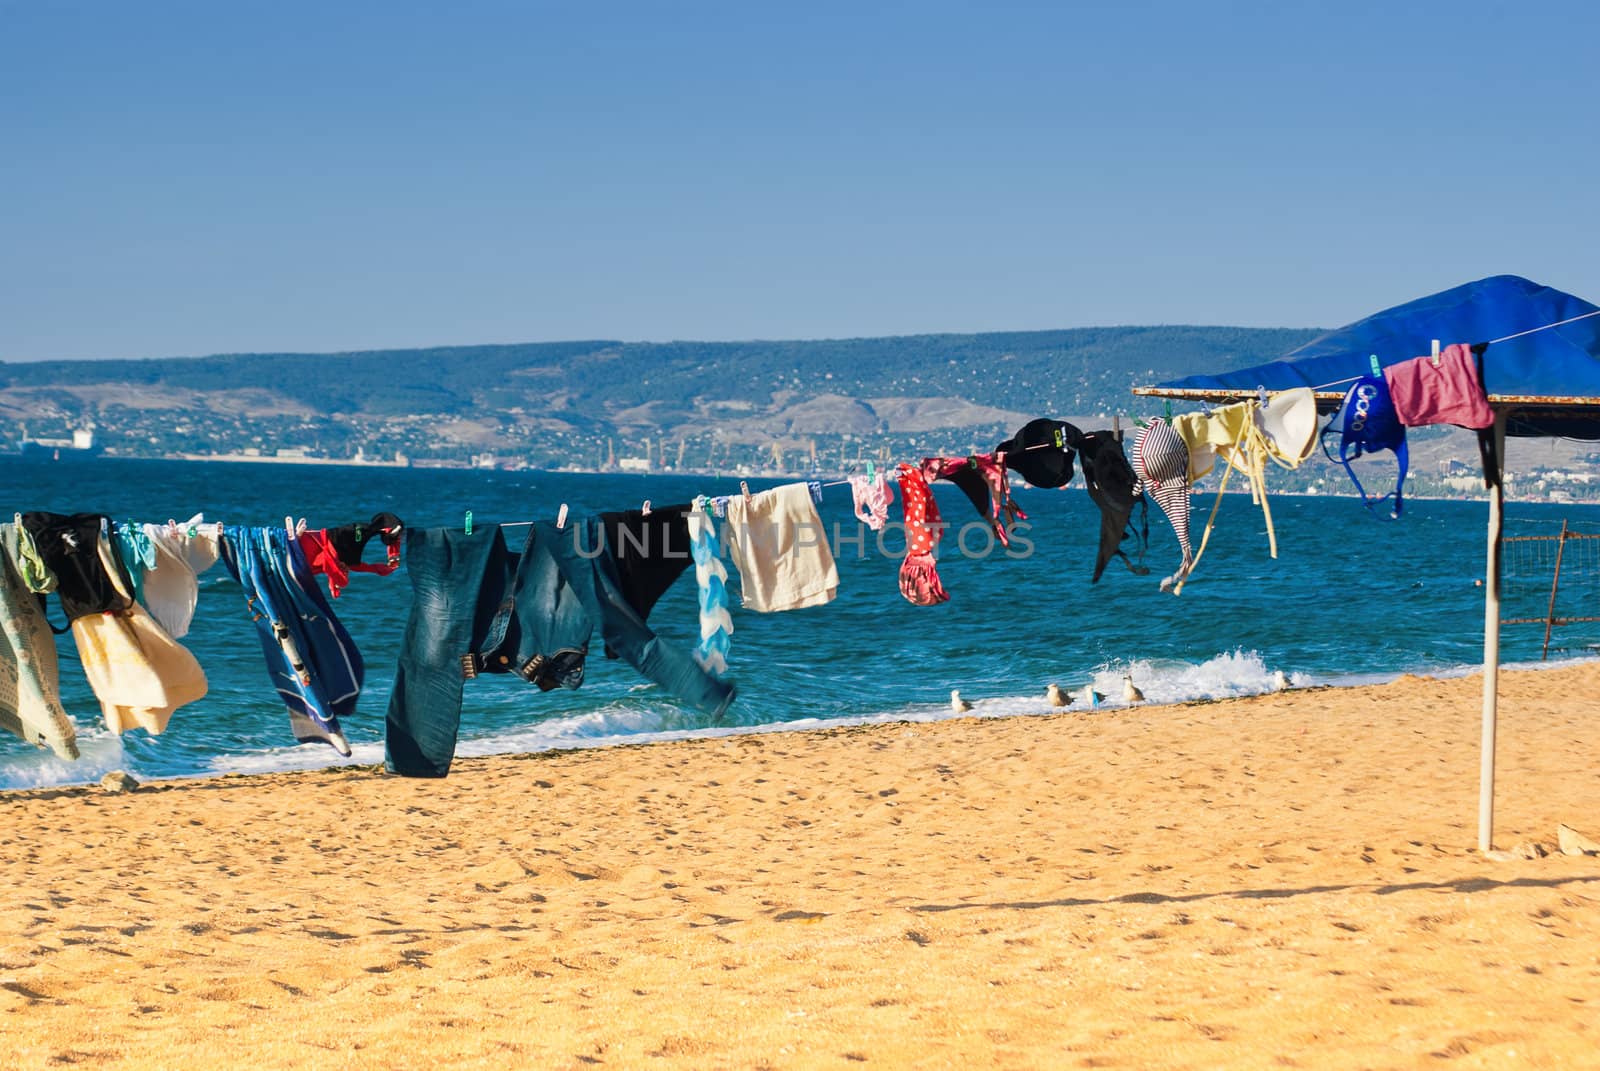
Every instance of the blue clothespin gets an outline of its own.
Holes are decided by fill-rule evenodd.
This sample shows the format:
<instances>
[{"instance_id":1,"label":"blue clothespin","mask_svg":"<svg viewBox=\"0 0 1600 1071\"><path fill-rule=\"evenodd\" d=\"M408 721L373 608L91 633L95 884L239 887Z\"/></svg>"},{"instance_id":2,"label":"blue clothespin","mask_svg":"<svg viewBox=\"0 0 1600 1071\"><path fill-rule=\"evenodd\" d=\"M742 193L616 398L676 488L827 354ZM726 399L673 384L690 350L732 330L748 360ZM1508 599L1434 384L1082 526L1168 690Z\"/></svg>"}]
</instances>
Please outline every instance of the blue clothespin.
<instances>
[{"instance_id":1,"label":"blue clothespin","mask_svg":"<svg viewBox=\"0 0 1600 1071\"><path fill-rule=\"evenodd\" d=\"M473 532L473 511L466 510L464 520L464 533L470 536Z\"/></svg>"},{"instance_id":2,"label":"blue clothespin","mask_svg":"<svg viewBox=\"0 0 1600 1071\"><path fill-rule=\"evenodd\" d=\"M1267 408L1269 403L1267 393L1264 385L1258 385L1257 391L1259 404L1263 409Z\"/></svg>"},{"instance_id":3,"label":"blue clothespin","mask_svg":"<svg viewBox=\"0 0 1600 1071\"><path fill-rule=\"evenodd\" d=\"M807 487L814 504L820 505L822 502L822 485L820 481L807 481Z\"/></svg>"}]
</instances>

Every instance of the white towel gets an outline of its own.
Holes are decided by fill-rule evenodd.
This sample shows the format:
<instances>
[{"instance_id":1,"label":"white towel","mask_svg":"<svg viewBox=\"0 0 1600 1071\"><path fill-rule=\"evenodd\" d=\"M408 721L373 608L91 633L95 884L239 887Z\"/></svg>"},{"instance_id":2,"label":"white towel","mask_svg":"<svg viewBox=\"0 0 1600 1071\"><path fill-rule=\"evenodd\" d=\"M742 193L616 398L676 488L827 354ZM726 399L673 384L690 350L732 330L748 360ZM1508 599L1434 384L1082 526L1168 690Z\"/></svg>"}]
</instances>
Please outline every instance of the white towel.
<instances>
[{"instance_id":1,"label":"white towel","mask_svg":"<svg viewBox=\"0 0 1600 1071\"><path fill-rule=\"evenodd\" d=\"M807 485L797 482L750 496L736 495L727 498L725 535L731 550L730 556L740 571L743 606L759 612L775 612L825 604L837 596L838 572Z\"/></svg>"}]
</instances>

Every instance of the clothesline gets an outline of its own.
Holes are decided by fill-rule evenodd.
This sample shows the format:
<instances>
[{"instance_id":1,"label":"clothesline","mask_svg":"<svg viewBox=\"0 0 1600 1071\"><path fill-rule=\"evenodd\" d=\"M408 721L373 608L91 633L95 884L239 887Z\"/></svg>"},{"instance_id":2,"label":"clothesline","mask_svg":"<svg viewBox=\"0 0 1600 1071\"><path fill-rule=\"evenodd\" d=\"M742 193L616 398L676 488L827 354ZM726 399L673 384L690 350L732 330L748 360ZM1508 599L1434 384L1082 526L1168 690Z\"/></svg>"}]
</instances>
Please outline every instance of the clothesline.
<instances>
[{"instance_id":1,"label":"clothesline","mask_svg":"<svg viewBox=\"0 0 1600 1071\"><path fill-rule=\"evenodd\" d=\"M1058 448L1055 443L1045 442L1026 447L1019 451L1011 451L1010 453L1026 452L1039 449ZM529 526L538 522L530 521L506 522L499 524L499 528L505 528ZM820 483L819 487L824 488L847 485L852 481L845 479ZM891 473L885 472L884 477L887 482L899 482L898 473ZM562 517L557 519L557 527L563 527L564 510ZM730 496L716 496L723 498ZM649 504L647 499L646 506Z\"/></svg>"},{"instance_id":2,"label":"clothesline","mask_svg":"<svg viewBox=\"0 0 1600 1071\"><path fill-rule=\"evenodd\" d=\"M1053 442L1044 442L1025 447L1017 451L1007 451L1006 454L1026 452L1039 449L1061 448ZM821 484L823 488L846 485L850 483L849 479L825 482ZM885 480L898 483L898 474L885 473Z\"/></svg>"}]
</instances>

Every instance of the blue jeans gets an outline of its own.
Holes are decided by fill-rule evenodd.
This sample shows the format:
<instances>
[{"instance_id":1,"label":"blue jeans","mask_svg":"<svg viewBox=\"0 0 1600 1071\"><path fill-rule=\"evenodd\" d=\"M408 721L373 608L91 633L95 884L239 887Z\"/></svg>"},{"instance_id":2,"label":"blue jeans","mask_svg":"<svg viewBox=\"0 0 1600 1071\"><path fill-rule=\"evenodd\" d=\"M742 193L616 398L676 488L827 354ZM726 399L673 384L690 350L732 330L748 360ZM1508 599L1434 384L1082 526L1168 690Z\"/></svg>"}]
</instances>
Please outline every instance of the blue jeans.
<instances>
[{"instance_id":1,"label":"blue jeans","mask_svg":"<svg viewBox=\"0 0 1600 1071\"><path fill-rule=\"evenodd\" d=\"M415 594L386 718L386 768L403 776L442 777L448 774L458 735L464 681L485 672L512 673L543 690L580 687L593 630L598 627L605 643L649 680L696 709L719 717L734 698L734 687L709 675L685 652L662 645L623 594L599 518L579 518L563 530L544 522L533 524L515 551L500 527L491 525L469 534L454 528L408 529L406 559Z\"/></svg>"}]
</instances>

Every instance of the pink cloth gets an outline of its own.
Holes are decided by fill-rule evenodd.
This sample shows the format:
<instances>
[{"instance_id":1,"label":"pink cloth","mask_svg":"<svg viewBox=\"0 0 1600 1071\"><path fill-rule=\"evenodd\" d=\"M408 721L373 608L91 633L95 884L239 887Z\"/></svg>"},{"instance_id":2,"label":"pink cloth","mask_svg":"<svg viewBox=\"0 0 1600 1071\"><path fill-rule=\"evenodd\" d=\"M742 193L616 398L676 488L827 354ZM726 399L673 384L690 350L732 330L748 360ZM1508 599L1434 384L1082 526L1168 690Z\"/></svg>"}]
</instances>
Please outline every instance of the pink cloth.
<instances>
[{"instance_id":1,"label":"pink cloth","mask_svg":"<svg viewBox=\"0 0 1600 1071\"><path fill-rule=\"evenodd\" d=\"M1384 373L1399 421L1408 427L1446 423L1472 429L1481 429L1493 426L1494 416L1479 375L1476 358L1466 344L1452 344L1441 351L1436 367L1432 356L1423 356L1385 368Z\"/></svg>"}]
</instances>

